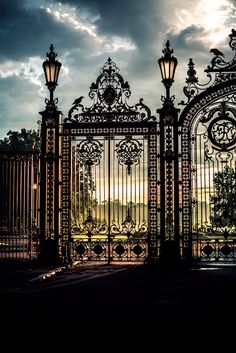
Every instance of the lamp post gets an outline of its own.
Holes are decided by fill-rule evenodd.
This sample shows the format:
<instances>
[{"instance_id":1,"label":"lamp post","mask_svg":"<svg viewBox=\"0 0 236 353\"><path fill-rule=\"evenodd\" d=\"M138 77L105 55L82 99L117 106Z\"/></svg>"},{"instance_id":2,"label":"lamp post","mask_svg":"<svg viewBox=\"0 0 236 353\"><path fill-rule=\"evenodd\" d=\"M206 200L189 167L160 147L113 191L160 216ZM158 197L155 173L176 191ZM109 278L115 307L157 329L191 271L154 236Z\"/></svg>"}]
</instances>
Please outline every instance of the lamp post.
<instances>
[{"instance_id":1,"label":"lamp post","mask_svg":"<svg viewBox=\"0 0 236 353\"><path fill-rule=\"evenodd\" d=\"M50 99L45 99L46 107L44 111L39 113L42 115L41 134L40 177L40 244L41 242L40 256L43 262L57 262L60 256L59 245L59 160L59 132L61 117L61 112L57 110L56 102L59 101L52 96L57 85L61 64L60 62L56 60L57 55L54 51L53 45L51 44L49 53L47 53L47 58L43 63L43 67L45 75L46 83L50 93Z\"/></svg>"},{"instance_id":2,"label":"lamp post","mask_svg":"<svg viewBox=\"0 0 236 353\"><path fill-rule=\"evenodd\" d=\"M162 81L166 89L166 100L170 100L170 88L173 82L174 82L174 78L175 72L178 62L177 58L172 55L173 53L173 49L170 49L170 44L168 39L166 43L166 48L164 48L162 52L163 52L164 56L161 57L158 61L160 68L162 79Z\"/></svg>"},{"instance_id":3,"label":"lamp post","mask_svg":"<svg viewBox=\"0 0 236 353\"><path fill-rule=\"evenodd\" d=\"M52 43L50 47L50 51L51 52L47 53L48 60L47 58L43 63L43 67L46 81L46 84L49 90L50 94L50 101L53 102L53 93L57 85L61 64L60 62L56 60L57 55L54 51L54 48Z\"/></svg>"},{"instance_id":4,"label":"lamp post","mask_svg":"<svg viewBox=\"0 0 236 353\"><path fill-rule=\"evenodd\" d=\"M173 55L173 49L170 49L170 44L167 40L166 45L162 52L164 54L158 61L160 68L163 83L166 90L166 96L162 98L163 104L162 108L157 110L160 117L160 181L161 185L160 206L160 234L161 238L160 255L160 259L167 262L176 262L180 256L179 231L179 183L178 142L178 115L179 109L174 108L174 97L170 97L170 89L174 80L174 76L178 61Z\"/></svg>"}]
</instances>

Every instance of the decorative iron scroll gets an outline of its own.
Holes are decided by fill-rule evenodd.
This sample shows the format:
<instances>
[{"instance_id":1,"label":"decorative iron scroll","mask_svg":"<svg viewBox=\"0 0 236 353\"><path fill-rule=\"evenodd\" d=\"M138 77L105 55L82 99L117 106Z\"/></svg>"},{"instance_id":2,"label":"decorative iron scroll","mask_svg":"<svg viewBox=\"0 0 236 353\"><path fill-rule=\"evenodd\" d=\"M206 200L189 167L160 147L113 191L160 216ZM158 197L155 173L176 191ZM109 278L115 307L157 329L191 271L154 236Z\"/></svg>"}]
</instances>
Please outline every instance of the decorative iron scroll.
<instances>
[{"instance_id":1,"label":"decorative iron scroll","mask_svg":"<svg viewBox=\"0 0 236 353\"><path fill-rule=\"evenodd\" d=\"M138 164L140 160L142 149L142 145L138 140L134 139L133 139L131 135L127 135L124 140L122 140L116 145L116 149L118 160L121 165L123 164L127 165L127 171L130 176L131 173L131 166L134 164Z\"/></svg>"},{"instance_id":2,"label":"decorative iron scroll","mask_svg":"<svg viewBox=\"0 0 236 353\"><path fill-rule=\"evenodd\" d=\"M186 102L182 101L178 104L184 105L188 104L188 103L202 91L203 91L209 87L227 81L231 80L236 78L236 30L232 29L232 31L229 35L229 45L231 49L235 52L233 59L229 61L225 61L224 55L221 51L216 48L211 49L210 51L214 56L210 63L205 70L209 79L205 84L199 84L198 79L196 75L195 65L192 58L189 59L187 75L186 81L187 85L183 89L184 93L189 100ZM214 79L212 76L211 73L215 73Z\"/></svg>"},{"instance_id":3,"label":"decorative iron scroll","mask_svg":"<svg viewBox=\"0 0 236 353\"><path fill-rule=\"evenodd\" d=\"M141 237L147 234L148 230L147 226L146 221L143 221L141 225L136 228L136 224L132 217L131 209L128 206L126 217L120 226L116 224L115 220L112 219L110 229L111 237L114 238L122 234L126 235L128 239L137 234ZM72 226L72 230L74 233L78 233L82 234L86 236L90 239L95 236L102 235L108 235L108 225L105 219L101 223L97 222L92 215L92 211L90 208L88 211L88 215L84 222L80 224L75 224Z\"/></svg>"},{"instance_id":4,"label":"decorative iron scroll","mask_svg":"<svg viewBox=\"0 0 236 353\"><path fill-rule=\"evenodd\" d=\"M231 34L229 34L230 39L229 44L230 48L235 52L234 58L231 61L227 62L224 59L224 54L219 50L215 48L210 50L210 52L214 54L214 57L211 62L211 66L210 64L205 71L208 72L221 71L219 72L236 71L236 30L234 29L233 28Z\"/></svg>"},{"instance_id":5,"label":"decorative iron scroll","mask_svg":"<svg viewBox=\"0 0 236 353\"><path fill-rule=\"evenodd\" d=\"M184 249L191 248L191 236L188 234L192 234L191 215L192 200L190 192L191 188L191 174L194 170L194 166L190 168L192 162L190 152L191 143L195 141L195 134L191 135L190 132L194 132L194 122L201 122L201 133L204 144L204 159L209 162L218 164L229 163L234 159L235 133L235 98L236 86L235 81L226 81L223 85L215 85L198 96L188 105L182 113L179 119L179 123L181 127L181 149L182 171L182 231L183 245Z\"/></svg>"},{"instance_id":6,"label":"decorative iron scroll","mask_svg":"<svg viewBox=\"0 0 236 353\"><path fill-rule=\"evenodd\" d=\"M87 167L89 172L91 171L91 166L99 164L101 157L103 149L102 148L103 145L97 140L93 140L93 136L89 135L86 140L81 141L78 145L77 148L78 159L81 163Z\"/></svg>"},{"instance_id":7,"label":"decorative iron scroll","mask_svg":"<svg viewBox=\"0 0 236 353\"><path fill-rule=\"evenodd\" d=\"M208 130L208 134L209 138L214 145L219 148L223 150L228 150L231 148L233 148L236 142L236 109L228 106L225 102L221 102L219 106L212 110L208 115L207 120L212 119L209 125ZM214 119L213 117L217 114L217 115ZM231 116L229 115L231 112Z\"/></svg>"},{"instance_id":8,"label":"decorative iron scroll","mask_svg":"<svg viewBox=\"0 0 236 353\"><path fill-rule=\"evenodd\" d=\"M132 217L131 209L128 207L127 211L127 215L126 218L122 224L122 229L124 233L125 234L126 234L128 238L132 235L134 234L135 230L135 223Z\"/></svg>"},{"instance_id":9,"label":"decorative iron scroll","mask_svg":"<svg viewBox=\"0 0 236 353\"><path fill-rule=\"evenodd\" d=\"M93 236L100 235L104 235L108 233L108 228L107 221L105 220L101 223L99 223L93 218L92 211L90 208L88 211L88 215L84 222L78 225L79 224L74 224L72 227L72 231L76 233L78 232L79 233L88 236L88 238L91 238Z\"/></svg>"},{"instance_id":10,"label":"decorative iron scroll","mask_svg":"<svg viewBox=\"0 0 236 353\"><path fill-rule=\"evenodd\" d=\"M199 251L194 253L194 256L202 261L206 261L208 262L210 261L231 262L235 261L235 240L226 241L220 242L219 239L214 239L214 238L210 240L212 241L200 240L199 243Z\"/></svg>"},{"instance_id":11,"label":"decorative iron scroll","mask_svg":"<svg viewBox=\"0 0 236 353\"><path fill-rule=\"evenodd\" d=\"M126 235L128 239L136 234L138 234L138 236L142 236L148 233L148 228L145 220L143 220L142 224L139 224L136 228L136 224L132 217L132 212L130 207L128 207L126 217L120 226L116 224L115 220L112 220L110 230L111 228L111 234L113 237L118 236L121 234L125 234Z\"/></svg>"},{"instance_id":12,"label":"decorative iron scroll","mask_svg":"<svg viewBox=\"0 0 236 353\"><path fill-rule=\"evenodd\" d=\"M91 84L89 96L93 101L92 106L88 108L84 107L81 103L84 97L82 96L74 101L74 102L68 113L68 118L65 119L65 122L81 123L92 122L100 123L105 122L128 122L155 121L156 119L151 113L150 109L144 104L142 97L137 105L130 106L126 103L131 94L130 87L127 81L124 81L123 77L119 74L119 70L114 62L109 58L101 70L101 74L97 78L96 82Z\"/></svg>"},{"instance_id":13,"label":"decorative iron scroll","mask_svg":"<svg viewBox=\"0 0 236 353\"><path fill-rule=\"evenodd\" d=\"M144 261L147 254L147 249L145 240L135 240L130 239L130 240L125 242L121 241L118 241L111 244L111 253L113 261ZM107 242L96 239L93 243L77 240L73 245L73 257L80 260L108 260Z\"/></svg>"},{"instance_id":14,"label":"decorative iron scroll","mask_svg":"<svg viewBox=\"0 0 236 353\"><path fill-rule=\"evenodd\" d=\"M233 106L229 106L226 101L222 101L217 106L212 109L208 109L208 112L201 118L201 122L204 123L210 122L207 129L209 139L215 147L217 149L228 151L234 147L236 143L236 110Z\"/></svg>"}]
</instances>

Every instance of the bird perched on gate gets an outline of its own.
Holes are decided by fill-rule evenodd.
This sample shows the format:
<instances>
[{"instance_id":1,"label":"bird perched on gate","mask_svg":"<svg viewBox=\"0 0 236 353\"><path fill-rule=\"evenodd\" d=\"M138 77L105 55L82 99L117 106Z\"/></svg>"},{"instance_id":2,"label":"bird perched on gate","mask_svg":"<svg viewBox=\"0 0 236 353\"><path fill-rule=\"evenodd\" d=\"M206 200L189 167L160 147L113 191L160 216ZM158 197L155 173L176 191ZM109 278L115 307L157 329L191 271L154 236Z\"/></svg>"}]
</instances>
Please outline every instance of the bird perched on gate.
<instances>
[{"instance_id":1,"label":"bird perched on gate","mask_svg":"<svg viewBox=\"0 0 236 353\"><path fill-rule=\"evenodd\" d=\"M75 102L74 100L73 105L79 105L84 97L82 96L78 97L80 98L75 99Z\"/></svg>"},{"instance_id":2,"label":"bird perched on gate","mask_svg":"<svg viewBox=\"0 0 236 353\"><path fill-rule=\"evenodd\" d=\"M210 53L212 53L216 56L223 56L224 58L224 55L221 51L216 48L214 48L210 50Z\"/></svg>"}]
</instances>

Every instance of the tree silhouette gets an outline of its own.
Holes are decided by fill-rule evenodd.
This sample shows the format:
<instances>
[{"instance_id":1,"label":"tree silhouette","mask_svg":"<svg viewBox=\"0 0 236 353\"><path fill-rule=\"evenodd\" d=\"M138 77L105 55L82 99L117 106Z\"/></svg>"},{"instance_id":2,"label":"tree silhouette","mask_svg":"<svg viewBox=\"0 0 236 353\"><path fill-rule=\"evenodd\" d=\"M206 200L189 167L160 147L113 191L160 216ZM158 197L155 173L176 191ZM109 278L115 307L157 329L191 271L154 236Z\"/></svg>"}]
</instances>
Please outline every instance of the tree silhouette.
<instances>
[{"instance_id":1,"label":"tree silhouette","mask_svg":"<svg viewBox=\"0 0 236 353\"><path fill-rule=\"evenodd\" d=\"M3 140L0 140L0 151L19 152L26 152L39 151L39 136L37 131L33 130L27 130L23 128L20 132L18 131L14 131L10 130L7 134L7 138L6 136Z\"/></svg>"},{"instance_id":2,"label":"tree silhouette","mask_svg":"<svg viewBox=\"0 0 236 353\"><path fill-rule=\"evenodd\" d=\"M213 179L214 191L214 196L211 195L210 200L212 205L210 218L212 226L216 228L236 228L236 171L232 167L226 166L223 170L216 173Z\"/></svg>"}]
</instances>

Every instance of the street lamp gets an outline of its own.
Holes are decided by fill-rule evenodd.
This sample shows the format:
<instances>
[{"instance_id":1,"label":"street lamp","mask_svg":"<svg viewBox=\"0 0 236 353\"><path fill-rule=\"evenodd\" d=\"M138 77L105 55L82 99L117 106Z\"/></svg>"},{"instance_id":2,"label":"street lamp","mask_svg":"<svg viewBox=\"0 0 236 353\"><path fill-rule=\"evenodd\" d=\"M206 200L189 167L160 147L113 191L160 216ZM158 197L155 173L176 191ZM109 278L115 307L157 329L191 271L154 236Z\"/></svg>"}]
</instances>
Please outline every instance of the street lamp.
<instances>
[{"instance_id":1,"label":"street lamp","mask_svg":"<svg viewBox=\"0 0 236 353\"><path fill-rule=\"evenodd\" d=\"M59 205L60 201L59 182L60 145L60 134L61 112L57 110L56 104L58 100L53 98L53 93L57 85L61 64L60 62L56 60L57 55L54 51L53 45L51 44L49 53L47 53L47 58L42 64L48 89L50 93L50 100L46 99L46 109L39 113L42 115L41 132L40 174L40 256L42 261L49 262L59 261L59 242L60 233L59 214L60 210Z\"/></svg>"},{"instance_id":2,"label":"street lamp","mask_svg":"<svg viewBox=\"0 0 236 353\"><path fill-rule=\"evenodd\" d=\"M170 45L169 40L167 40L166 45L166 46L162 51L164 55L158 61L160 68L162 79L162 81L166 89L166 98L169 99L170 97L170 88L174 80L175 71L177 66L178 61L177 58L172 55L173 53L173 49L170 49Z\"/></svg>"},{"instance_id":3,"label":"street lamp","mask_svg":"<svg viewBox=\"0 0 236 353\"><path fill-rule=\"evenodd\" d=\"M46 84L50 92L50 102L53 102L53 92L57 85L61 64L60 62L56 60L57 55L54 51L54 48L52 43L50 47L50 51L51 52L47 53L48 60L47 58L43 63L43 67L46 81Z\"/></svg>"},{"instance_id":4,"label":"street lamp","mask_svg":"<svg viewBox=\"0 0 236 353\"><path fill-rule=\"evenodd\" d=\"M159 124L160 130L160 177L161 183L160 206L160 231L161 235L160 258L168 262L176 262L179 258L180 254L179 233L179 186L178 182L179 178L178 129L178 115L179 109L174 107L174 97L170 97L170 88L174 80L174 76L178 61L173 55L173 49L170 49L170 44L167 39L166 46L162 51L164 55L158 60L160 68L163 83L166 89L166 97L163 98L163 104L162 108L157 110L160 116Z\"/></svg>"}]
</instances>

